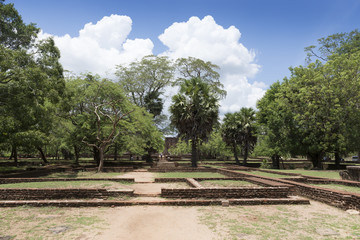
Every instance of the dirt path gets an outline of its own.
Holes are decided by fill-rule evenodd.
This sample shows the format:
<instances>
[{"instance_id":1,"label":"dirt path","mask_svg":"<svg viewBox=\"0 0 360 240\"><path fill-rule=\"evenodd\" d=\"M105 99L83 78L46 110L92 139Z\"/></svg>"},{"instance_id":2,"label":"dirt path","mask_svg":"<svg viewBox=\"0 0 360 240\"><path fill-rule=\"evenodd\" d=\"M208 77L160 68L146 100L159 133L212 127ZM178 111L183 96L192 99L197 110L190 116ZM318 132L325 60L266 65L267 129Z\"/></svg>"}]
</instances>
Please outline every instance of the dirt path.
<instances>
[{"instance_id":1,"label":"dirt path","mask_svg":"<svg viewBox=\"0 0 360 240\"><path fill-rule=\"evenodd\" d=\"M139 171L129 172L128 172L120 176L120 178L135 178L135 182L148 182L146 183L154 182L155 174L151 172L147 172L146 170L137 170Z\"/></svg>"},{"instance_id":2,"label":"dirt path","mask_svg":"<svg viewBox=\"0 0 360 240\"><path fill-rule=\"evenodd\" d=\"M113 240L117 239L126 240L141 240L145 239L150 240L203 240L210 240L216 237L213 232L211 232L209 228L199 223L199 214L196 207L189 208L179 207L149 206L135 206L129 207L115 208L110 216L107 216L107 221L109 224L109 229L103 232L100 236L96 236L96 239L103 240Z\"/></svg>"}]
</instances>

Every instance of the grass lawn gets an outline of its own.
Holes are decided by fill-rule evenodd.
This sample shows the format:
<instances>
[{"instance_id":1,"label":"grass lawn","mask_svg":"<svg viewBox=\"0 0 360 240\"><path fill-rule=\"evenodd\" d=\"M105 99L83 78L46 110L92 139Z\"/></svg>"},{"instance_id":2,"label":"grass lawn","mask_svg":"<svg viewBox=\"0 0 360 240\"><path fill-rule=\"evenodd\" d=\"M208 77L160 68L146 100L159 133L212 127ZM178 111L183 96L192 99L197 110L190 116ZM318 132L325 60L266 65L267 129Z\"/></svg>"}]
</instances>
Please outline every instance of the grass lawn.
<instances>
[{"instance_id":1,"label":"grass lawn","mask_svg":"<svg viewBox=\"0 0 360 240\"><path fill-rule=\"evenodd\" d=\"M94 236L106 228L106 221L97 215L101 215L104 210L103 208L96 209L92 208L90 212L88 208L66 208L44 207L40 208L22 207L17 207L15 208L0 208L0 223L2 227L0 229L0 239L25 239L34 240L57 239L83 239L82 234L85 233L93 233ZM63 232L56 233L56 230L60 230L63 229Z\"/></svg>"},{"instance_id":2,"label":"grass lawn","mask_svg":"<svg viewBox=\"0 0 360 240\"><path fill-rule=\"evenodd\" d=\"M311 185L325 188L330 189L345 191L347 192L360 194L360 187L348 186L341 185L335 184L311 184Z\"/></svg>"},{"instance_id":3,"label":"grass lawn","mask_svg":"<svg viewBox=\"0 0 360 240\"><path fill-rule=\"evenodd\" d=\"M24 170L26 169L26 166L22 166L18 167L14 166L0 166L0 173L3 172L9 171Z\"/></svg>"},{"instance_id":4,"label":"grass lawn","mask_svg":"<svg viewBox=\"0 0 360 240\"><path fill-rule=\"evenodd\" d=\"M63 172L53 173L49 175L42 177L43 178L114 178L124 174L125 173L113 172L99 172L101 173L94 172L88 171L90 172Z\"/></svg>"},{"instance_id":5,"label":"grass lawn","mask_svg":"<svg viewBox=\"0 0 360 240\"><path fill-rule=\"evenodd\" d=\"M360 239L360 219L359 215L351 215L341 210L316 202L312 202L311 205L305 205L292 206L288 205L278 206L235 206L226 208L208 207L204 207L200 209L201 215L200 220L210 228L218 237L217 239L228 239L235 240L242 239L271 240L284 239L310 240L351 239ZM322 230L334 231L335 235L321 235Z\"/></svg>"},{"instance_id":6,"label":"grass lawn","mask_svg":"<svg viewBox=\"0 0 360 240\"><path fill-rule=\"evenodd\" d=\"M286 172L289 173L296 173L301 174L307 176L320 177L324 178L337 179L341 179L340 174L339 176L339 171L335 171L319 170L304 170L300 169L290 170L278 170L272 169L272 171Z\"/></svg>"},{"instance_id":7,"label":"grass lawn","mask_svg":"<svg viewBox=\"0 0 360 240\"><path fill-rule=\"evenodd\" d=\"M22 183L2 184L1 183L0 188L124 188L123 184L124 185L129 185L133 183L123 181L119 182L107 181L57 181L55 182L28 182Z\"/></svg>"},{"instance_id":8,"label":"grass lawn","mask_svg":"<svg viewBox=\"0 0 360 240\"><path fill-rule=\"evenodd\" d=\"M218 173L206 172L167 172L165 173L156 173L156 178L212 178L227 177L223 175Z\"/></svg>"},{"instance_id":9,"label":"grass lawn","mask_svg":"<svg viewBox=\"0 0 360 240\"><path fill-rule=\"evenodd\" d=\"M253 184L249 182L244 181L228 180L208 180L204 181L201 181L200 184L205 187L260 187L259 185Z\"/></svg>"},{"instance_id":10,"label":"grass lawn","mask_svg":"<svg viewBox=\"0 0 360 240\"><path fill-rule=\"evenodd\" d=\"M276 174L264 172L258 171L251 171L248 173L253 174L259 176L267 177L276 178L288 178L292 176L284 175Z\"/></svg>"}]
</instances>

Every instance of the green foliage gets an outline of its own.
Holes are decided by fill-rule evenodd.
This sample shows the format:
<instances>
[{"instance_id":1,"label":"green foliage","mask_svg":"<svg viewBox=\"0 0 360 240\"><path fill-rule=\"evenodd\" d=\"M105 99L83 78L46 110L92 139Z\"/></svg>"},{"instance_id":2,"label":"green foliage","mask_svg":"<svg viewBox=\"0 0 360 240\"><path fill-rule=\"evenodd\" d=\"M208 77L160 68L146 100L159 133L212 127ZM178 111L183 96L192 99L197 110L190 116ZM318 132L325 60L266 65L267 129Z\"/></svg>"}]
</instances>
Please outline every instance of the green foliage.
<instances>
[{"instance_id":1,"label":"green foliage","mask_svg":"<svg viewBox=\"0 0 360 240\"><path fill-rule=\"evenodd\" d=\"M282 83L274 83L257 105L259 112L257 117L265 135L264 140L269 146L272 157L287 154L285 153L307 155L315 167L321 168L321 159L326 153L335 154L337 165L340 161L340 155L357 148L353 143L359 141L360 126L359 122L360 86L358 82L359 78L360 44L360 33L356 30L348 34L336 34L319 40L320 45L316 53L314 45L306 49L310 57L317 57L323 61L316 60L308 65L290 68L291 74L290 78L285 78Z\"/></svg>"},{"instance_id":2,"label":"green foliage","mask_svg":"<svg viewBox=\"0 0 360 240\"><path fill-rule=\"evenodd\" d=\"M249 153L253 152L257 139L256 135L255 120L255 111L250 108L243 108L238 112L225 114L224 121L221 128L222 137L228 146L232 147L236 163L236 164L240 164L238 159L237 150L238 146L241 146L242 151L244 155L244 165L246 165L246 161Z\"/></svg>"},{"instance_id":3,"label":"green foliage","mask_svg":"<svg viewBox=\"0 0 360 240\"><path fill-rule=\"evenodd\" d=\"M180 137L187 141L192 140L192 163L193 167L197 167L198 156L197 151L200 140L206 140L209 136L218 120L219 106L219 99L211 93L209 84L206 83L199 78L193 78L189 80L184 80L184 82L181 86L179 93L173 96L172 100L172 104L170 108L171 116L171 122L178 130Z\"/></svg>"},{"instance_id":4,"label":"green foliage","mask_svg":"<svg viewBox=\"0 0 360 240\"><path fill-rule=\"evenodd\" d=\"M167 119L166 115L162 115L163 105L163 101L162 96L165 90L165 88L171 84L173 80L175 68L170 60L164 56L160 57L158 56L150 55L142 58L142 61L134 61L128 66L117 66L116 74L119 80L119 84L124 89L126 94L133 103L140 107L144 107L149 113L153 114L154 121L163 132L168 132L169 130L165 123Z\"/></svg>"},{"instance_id":5,"label":"green foliage","mask_svg":"<svg viewBox=\"0 0 360 240\"><path fill-rule=\"evenodd\" d=\"M261 164L260 168L265 169L270 169L271 167L271 165L267 159L263 159L262 163Z\"/></svg>"},{"instance_id":6,"label":"green foliage","mask_svg":"<svg viewBox=\"0 0 360 240\"><path fill-rule=\"evenodd\" d=\"M171 155L180 155L187 154L191 153L191 139L190 141L186 141L182 139L179 139L179 140L175 146L170 147L169 151Z\"/></svg>"},{"instance_id":7,"label":"green foliage","mask_svg":"<svg viewBox=\"0 0 360 240\"><path fill-rule=\"evenodd\" d=\"M105 79L102 79L98 76L88 75L67 80L67 98L64 105L68 112L65 116L61 129L66 129L66 144L70 150L72 146L77 149L85 147L84 142L88 145L101 151L105 151L111 147L117 148L118 153L128 152L138 155L144 155L150 147L156 151L162 151L164 144L163 135L158 130L152 120L152 115L146 111L130 102L124 93L120 85ZM98 153L93 148L94 156Z\"/></svg>"},{"instance_id":8,"label":"green foliage","mask_svg":"<svg viewBox=\"0 0 360 240\"><path fill-rule=\"evenodd\" d=\"M228 157L232 156L232 152L223 140L220 131L215 129L211 134L208 140L202 143L199 148L201 153L203 157L207 158L218 159L224 159Z\"/></svg>"},{"instance_id":9,"label":"green foliage","mask_svg":"<svg viewBox=\"0 0 360 240\"><path fill-rule=\"evenodd\" d=\"M54 117L58 112L58 104L63 95L64 86L63 69L59 62L60 54L52 39L43 40L35 43L34 40L37 35L38 31L34 24L27 25L23 23L21 17L11 4L6 4L0 3L0 23L1 29L0 46L0 140L3 146L10 146L15 160L17 162L17 151L20 146L27 149L33 148L42 152L43 146L47 144L49 140L49 136L54 125ZM46 161L45 156L42 160Z\"/></svg>"},{"instance_id":10,"label":"green foliage","mask_svg":"<svg viewBox=\"0 0 360 240\"><path fill-rule=\"evenodd\" d=\"M221 75L217 72L220 68L216 65L209 62L204 62L203 60L191 57L186 58L181 58L176 60L176 66L178 70L181 77L176 80L175 84L180 86L187 80L195 78L199 78L203 81L208 84L211 89L211 92L220 98L224 98L226 95L226 91L222 89L224 88L223 84L219 80Z\"/></svg>"}]
</instances>

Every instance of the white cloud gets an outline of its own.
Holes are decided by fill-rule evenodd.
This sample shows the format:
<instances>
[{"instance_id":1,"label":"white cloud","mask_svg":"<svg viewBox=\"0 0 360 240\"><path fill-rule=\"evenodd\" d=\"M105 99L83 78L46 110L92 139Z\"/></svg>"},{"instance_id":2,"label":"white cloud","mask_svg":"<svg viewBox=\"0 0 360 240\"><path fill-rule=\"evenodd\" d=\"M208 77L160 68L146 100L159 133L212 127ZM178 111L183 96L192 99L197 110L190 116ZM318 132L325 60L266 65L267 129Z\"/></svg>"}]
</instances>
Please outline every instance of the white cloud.
<instances>
[{"instance_id":1,"label":"white cloud","mask_svg":"<svg viewBox=\"0 0 360 240\"><path fill-rule=\"evenodd\" d=\"M251 50L249 50L239 42L241 35L240 31L236 27L232 26L226 29L216 23L212 16L205 16L202 20L197 17L192 17L186 22L175 23L170 26L159 37L160 41L169 48L164 54L174 59L189 56L199 58L217 64L221 69L221 81L224 85L227 92L227 97L222 102L221 113L238 111L242 107L255 107L257 99L261 98L265 92L265 85L261 83L249 83L248 78L255 76L261 67L255 63L255 53Z\"/></svg>"},{"instance_id":2,"label":"white cloud","mask_svg":"<svg viewBox=\"0 0 360 240\"><path fill-rule=\"evenodd\" d=\"M160 55L166 55L174 59L189 56L209 61L221 67L221 80L227 91L227 98L222 100L221 113L237 111L242 107L255 107L257 99L261 98L265 92L265 84L256 82L250 83L247 78L254 77L261 67L255 63L255 53L240 43L241 33L236 27L232 26L226 29L216 23L212 16L207 16L202 19L193 16L186 22L172 23L159 37L160 41L169 49ZM67 34L63 36L52 36L61 52L61 62L65 69L78 73L88 72L97 73L103 76L114 72L116 65L129 63L144 56L152 54L154 46L150 39L127 39L132 29L132 19L127 16L112 15L104 17L96 23L87 23L79 32L79 36L73 37ZM51 36L50 34L41 32L38 37L43 38ZM170 96L166 96L166 101L170 101Z\"/></svg>"},{"instance_id":3,"label":"white cloud","mask_svg":"<svg viewBox=\"0 0 360 240\"><path fill-rule=\"evenodd\" d=\"M150 39L137 39L131 40L127 38L132 28L132 22L131 18L127 16L112 15L104 17L95 24L91 23L87 23L79 32L79 37L72 37L67 34L63 36L53 36L56 44L61 52L61 57L60 61L65 69L76 73L87 72L97 73L103 75L109 72L114 72L115 65L128 63L144 56L152 54L152 50L154 46ZM40 33L39 39L52 36L46 33Z\"/></svg>"}]
</instances>

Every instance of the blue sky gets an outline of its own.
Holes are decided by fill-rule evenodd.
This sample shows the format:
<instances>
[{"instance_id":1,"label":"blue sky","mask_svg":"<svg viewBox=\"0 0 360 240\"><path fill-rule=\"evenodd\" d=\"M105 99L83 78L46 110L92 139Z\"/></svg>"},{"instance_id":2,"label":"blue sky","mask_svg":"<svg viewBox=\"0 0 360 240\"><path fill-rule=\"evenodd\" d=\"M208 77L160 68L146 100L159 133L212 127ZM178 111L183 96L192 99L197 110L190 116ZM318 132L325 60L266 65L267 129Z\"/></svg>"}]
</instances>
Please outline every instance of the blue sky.
<instances>
[{"instance_id":1,"label":"blue sky","mask_svg":"<svg viewBox=\"0 0 360 240\"><path fill-rule=\"evenodd\" d=\"M160 54L169 49L158 37L175 22L188 22L191 17L196 16L201 20L206 16L210 15L218 25L226 29L233 25L241 34L240 43L247 49L255 54L254 59L250 61L260 66L255 74L245 74L246 79L251 86L254 82L263 83L260 88L265 89L277 80L289 75L288 67L304 64L305 54L304 47L315 44L317 39L331 34L350 31L360 27L360 0L308 0L300 1L280 0L276 1L264 0L183 0L179 1L175 0L134 0L130 1L108 0L101 1L89 0L64 0L60 1L38 0L12 0L4 3L13 3L22 16L25 22L35 22L45 33L57 36L68 34L72 37L77 37L83 26L91 21L94 25L104 17L112 14L125 15L131 18L132 22L131 30L126 39L150 39L153 44L152 53Z\"/></svg>"}]
</instances>

